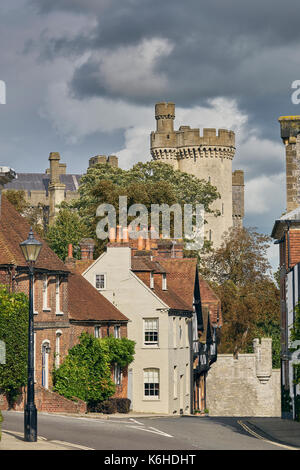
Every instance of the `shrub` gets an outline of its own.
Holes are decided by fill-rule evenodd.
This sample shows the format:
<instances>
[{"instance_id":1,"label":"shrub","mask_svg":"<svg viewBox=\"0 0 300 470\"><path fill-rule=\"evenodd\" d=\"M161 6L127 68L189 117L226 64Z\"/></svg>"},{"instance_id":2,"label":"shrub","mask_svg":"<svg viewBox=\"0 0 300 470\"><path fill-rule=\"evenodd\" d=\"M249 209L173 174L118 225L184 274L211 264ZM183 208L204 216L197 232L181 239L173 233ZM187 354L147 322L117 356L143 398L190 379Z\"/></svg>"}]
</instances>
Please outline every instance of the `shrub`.
<instances>
[{"instance_id":1,"label":"shrub","mask_svg":"<svg viewBox=\"0 0 300 470\"><path fill-rule=\"evenodd\" d=\"M80 343L69 350L68 355L59 368L55 370L53 374L54 384L53 390L69 399L76 397L83 400L89 404L97 403L107 399L115 393L115 385L111 378L109 357L109 353L107 345L90 335L83 333L80 337Z\"/></svg>"},{"instance_id":2,"label":"shrub","mask_svg":"<svg viewBox=\"0 0 300 470\"><path fill-rule=\"evenodd\" d=\"M95 403L89 405L88 410L90 412L101 413L105 414L124 413L128 413L130 410L130 406L131 402L132 401L127 398L110 398L110 399L103 401Z\"/></svg>"},{"instance_id":3,"label":"shrub","mask_svg":"<svg viewBox=\"0 0 300 470\"><path fill-rule=\"evenodd\" d=\"M118 398L116 399L117 405L117 411L120 413L129 413L130 409L131 400L127 398Z\"/></svg>"},{"instance_id":4,"label":"shrub","mask_svg":"<svg viewBox=\"0 0 300 470\"><path fill-rule=\"evenodd\" d=\"M106 414L112 414L117 412L117 407L116 402L112 399L108 399L110 400L107 400L92 404L88 409L89 412L103 413Z\"/></svg>"}]
</instances>

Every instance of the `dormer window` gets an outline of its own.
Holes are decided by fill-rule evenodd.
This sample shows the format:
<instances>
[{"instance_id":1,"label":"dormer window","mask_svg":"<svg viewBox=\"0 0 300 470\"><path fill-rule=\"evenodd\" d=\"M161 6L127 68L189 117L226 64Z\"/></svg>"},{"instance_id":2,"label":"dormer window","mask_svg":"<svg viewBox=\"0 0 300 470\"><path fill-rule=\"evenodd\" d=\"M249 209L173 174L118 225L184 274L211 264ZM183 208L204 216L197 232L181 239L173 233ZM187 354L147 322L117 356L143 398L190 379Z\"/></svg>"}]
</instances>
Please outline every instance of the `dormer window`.
<instances>
[{"instance_id":1,"label":"dormer window","mask_svg":"<svg viewBox=\"0 0 300 470\"><path fill-rule=\"evenodd\" d=\"M150 288L153 289L154 287L154 276L153 272L150 272Z\"/></svg>"},{"instance_id":2,"label":"dormer window","mask_svg":"<svg viewBox=\"0 0 300 470\"><path fill-rule=\"evenodd\" d=\"M162 280L162 290L167 290L167 280L166 273L163 273Z\"/></svg>"}]
</instances>

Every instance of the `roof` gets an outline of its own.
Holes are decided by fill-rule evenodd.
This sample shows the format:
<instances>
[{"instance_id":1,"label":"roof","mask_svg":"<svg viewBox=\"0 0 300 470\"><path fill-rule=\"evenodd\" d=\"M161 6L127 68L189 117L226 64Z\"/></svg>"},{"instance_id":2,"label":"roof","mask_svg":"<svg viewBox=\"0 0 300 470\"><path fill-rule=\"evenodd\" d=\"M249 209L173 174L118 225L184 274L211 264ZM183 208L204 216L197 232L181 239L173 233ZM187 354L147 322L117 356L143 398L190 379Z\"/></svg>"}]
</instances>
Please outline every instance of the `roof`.
<instances>
[{"instance_id":1,"label":"roof","mask_svg":"<svg viewBox=\"0 0 300 470\"><path fill-rule=\"evenodd\" d=\"M11 189L15 190L32 191L38 190L39 191L44 191L48 192L48 187L50 183L50 175L46 173L17 173L17 177L18 178L5 185L5 190L9 190ZM78 190L78 187L80 183L80 179L83 175L61 174L60 177L60 182L66 185L66 191L70 191L74 192Z\"/></svg>"},{"instance_id":2,"label":"roof","mask_svg":"<svg viewBox=\"0 0 300 470\"><path fill-rule=\"evenodd\" d=\"M124 315L109 301L82 276L74 272L69 274L68 281L69 314L70 320L79 321L95 321L104 322L108 321L127 322L128 318Z\"/></svg>"},{"instance_id":3,"label":"roof","mask_svg":"<svg viewBox=\"0 0 300 470\"><path fill-rule=\"evenodd\" d=\"M217 295L208 283L208 282L199 276L200 293L201 299L201 303L203 307L208 307L210 314L210 318L212 323L217 324L217 322L220 327L222 325L221 302Z\"/></svg>"},{"instance_id":4,"label":"roof","mask_svg":"<svg viewBox=\"0 0 300 470\"><path fill-rule=\"evenodd\" d=\"M149 255L147 256L133 256L132 259L131 267L132 271L139 271L148 272L146 271L157 273L166 273L166 271L162 266L161 264L157 262L150 259Z\"/></svg>"},{"instance_id":5,"label":"roof","mask_svg":"<svg viewBox=\"0 0 300 470\"><path fill-rule=\"evenodd\" d=\"M27 265L19 245L29 237L30 225L25 218L21 216L9 202L6 197L2 195L1 205L0 228L0 265L11 265L23 267L28 266ZM36 234L34 234L36 239L42 242L43 245L38 259L36 263L36 268L44 269L50 271L59 271L68 272L67 268L57 255L53 252L44 240Z\"/></svg>"},{"instance_id":6,"label":"roof","mask_svg":"<svg viewBox=\"0 0 300 470\"><path fill-rule=\"evenodd\" d=\"M297 208L281 216L280 219L277 219L274 224L271 235L271 237L277 239L281 239L283 235L283 227L289 225L287 224L300 225L300 207L297 207Z\"/></svg>"},{"instance_id":7,"label":"roof","mask_svg":"<svg viewBox=\"0 0 300 470\"><path fill-rule=\"evenodd\" d=\"M195 258L159 258L159 263L166 269L167 273L167 286L177 293L189 308L189 309L193 310L194 293L195 277L196 273L197 261Z\"/></svg>"},{"instance_id":8,"label":"roof","mask_svg":"<svg viewBox=\"0 0 300 470\"><path fill-rule=\"evenodd\" d=\"M93 260L87 259L89 260L76 260L78 259L74 260L74 265L72 268L72 270L79 274L83 274L88 268L90 266L96 261L92 259ZM66 261L67 263L67 260Z\"/></svg>"},{"instance_id":9,"label":"roof","mask_svg":"<svg viewBox=\"0 0 300 470\"><path fill-rule=\"evenodd\" d=\"M144 259L144 264L136 257L132 257L132 263L135 268L132 269L139 278L149 287L149 283L147 284L142 273L144 271L153 271L156 273L167 273L167 290L163 290L161 280L154 275L154 287L152 290L162 301L168 305L170 309L193 312L193 297L195 277L196 260L192 259L173 259L158 258L154 261Z\"/></svg>"}]
</instances>

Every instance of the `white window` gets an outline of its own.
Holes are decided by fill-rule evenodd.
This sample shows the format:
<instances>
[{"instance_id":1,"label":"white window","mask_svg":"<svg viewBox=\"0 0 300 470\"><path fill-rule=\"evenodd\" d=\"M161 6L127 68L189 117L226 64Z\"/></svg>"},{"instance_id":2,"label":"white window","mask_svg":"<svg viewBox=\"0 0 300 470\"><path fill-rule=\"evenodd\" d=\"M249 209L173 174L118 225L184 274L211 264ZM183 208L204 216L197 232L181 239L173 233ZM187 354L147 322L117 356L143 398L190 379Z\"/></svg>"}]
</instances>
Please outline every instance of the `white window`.
<instances>
[{"instance_id":1,"label":"white window","mask_svg":"<svg viewBox=\"0 0 300 470\"><path fill-rule=\"evenodd\" d=\"M62 314L60 306L60 280L59 276L56 276L56 314L58 315Z\"/></svg>"},{"instance_id":2,"label":"white window","mask_svg":"<svg viewBox=\"0 0 300 470\"><path fill-rule=\"evenodd\" d=\"M186 318L185 325L185 333L186 331L185 338L186 343L185 346L188 347L189 345L189 322Z\"/></svg>"},{"instance_id":3,"label":"white window","mask_svg":"<svg viewBox=\"0 0 300 470\"><path fill-rule=\"evenodd\" d=\"M55 354L55 367L58 368L59 368L60 364L60 341L62 333L60 330L56 332L56 337Z\"/></svg>"},{"instance_id":4,"label":"white window","mask_svg":"<svg viewBox=\"0 0 300 470\"><path fill-rule=\"evenodd\" d=\"M104 274L96 274L96 279L95 281L96 289L100 290L104 290L106 287L106 275Z\"/></svg>"},{"instance_id":5,"label":"white window","mask_svg":"<svg viewBox=\"0 0 300 470\"><path fill-rule=\"evenodd\" d=\"M116 338L120 338L120 326L114 326L114 337Z\"/></svg>"},{"instance_id":6,"label":"white window","mask_svg":"<svg viewBox=\"0 0 300 470\"><path fill-rule=\"evenodd\" d=\"M153 344L158 344L158 319L156 318L153 318L149 319L144 319L144 342L146 345Z\"/></svg>"},{"instance_id":7,"label":"white window","mask_svg":"<svg viewBox=\"0 0 300 470\"><path fill-rule=\"evenodd\" d=\"M47 389L48 389L49 383L49 361L50 347L50 343L48 340L44 340L42 346L42 386Z\"/></svg>"},{"instance_id":8,"label":"white window","mask_svg":"<svg viewBox=\"0 0 300 470\"><path fill-rule=\"evenodd\" d=\"M163 273L162 282L162 288L163 290L167 290L167 280L166 273Z\"/></svg>"},{"instance_id":9,"label":"white window","mask_svg":"<svg viewBox=\"0 0 300 470\"><path fill-rule=\"evenodd\" d=\"M182 318L179 318L179 346L182 347L183 345L183 333L182 322Z\"/></svg>"},{"instance_id":10,"label":"white window","mask_svg":"<svg viewBox=\"0 0 300 470\"><path fill-rule=\"evenodd\" d=\"M173 317L173 347L176 348L177 348L177 324L176 317Z\"/></svg>"},{"instance_id":11,"label":"white window","mask_svg":"<svg viewBox=\"0 0 300 470\"><path fill-rule=\"evenodd\" d=\"M48 278L46 274L43 277L43 310L46 311L50 311L50 309L48 305Z\"/></svg>"},{"instance_id":12,"label":"white window","mask_svg":"<svg viewBox=\"0 0 300 470\"><path fill-rule=\"evenodd\" d=\"M36 383L36 333L34 333L34 383Z\"/></svg>"},{"instance_id":13,"label":"white window","mask_svg":"<svg viewBox=\"0 0 300 470\"><path fill-rule=\"evenodd\" d=\"M37 280L35 276L34 275L33 284L33 310L35 315L38 314L38 310L35 308L36 304L36 290Z\"/></svg>"},{"instance_id":14,"label":"white window","mask_svg":"<svg viewBox=\"0 0 300 470\"><path fill-rule=\"evenodd\" d=\"M94 331L94 337L97 338L101 338L101 331L100 326L95 326Z\"/></svg>"},{"instance_id":15,"label":"white window","mask_svg":"<svg viewBox=\"0 0 300 470\"><path fill-rule=\"evenodd\" d=\"M189 364L186 364L186 371L185 375L186 379L186 392L187 396L189 394L190 386L189 381L190 371Z\"/></svg>"},{"instance_id":16,"label":"white window","mask_svg":"<svg viewBox=\"0 0 300 470\"><path fill-rule=\"evenodd\" d=\"M153 289L154 287L154 276L153 272L150 272L150 288Z\"/></svg>"},{"instance_id":17,"label":"white window","mask_svg":"<svg viewBox=\"0 0 300 470\"><path fill-rule=\"evenodd\" d=\"M159 388L159 369L144 369L144 397L150 399L159 399L159 395L160 391Z\"/></svg>"},{"instance_id":18,"label":"white window","mask_svg":"<svg viewBox=\"0 0 300 470\"><path fill-rule=\"evenodd\" d=\"M174 378L173 376L174 384L174 398L177 398L178 396L178 371L177 366L174 366L174 373L173 371Z\"/></svg>"},{"instance_id":19,"label":"white window","mask_svg":"<svg viewBox=\"0 0 300 470\"><path fill-rule=\"evenodd\" d=\"M117 385L121 385L121 381L122 377L121 368L116 362L114 365L114 383Z\"/></svg>"}]
</instances>

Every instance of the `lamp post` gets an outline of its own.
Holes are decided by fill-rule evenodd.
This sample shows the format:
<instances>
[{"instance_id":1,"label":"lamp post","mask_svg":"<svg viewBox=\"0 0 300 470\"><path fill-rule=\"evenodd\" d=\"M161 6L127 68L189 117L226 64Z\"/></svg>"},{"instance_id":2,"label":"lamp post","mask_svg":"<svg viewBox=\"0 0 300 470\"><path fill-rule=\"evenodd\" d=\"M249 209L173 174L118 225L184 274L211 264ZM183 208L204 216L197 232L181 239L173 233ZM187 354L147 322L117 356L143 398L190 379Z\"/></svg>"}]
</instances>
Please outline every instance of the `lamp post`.
<instances>
[{"instance_id":1,"label":"lamp post","mask_svg":"<svg viewBox=\"0 0 300 470\"><path fill-rule=\"evenodd\" d=\"M33 304L33 292L34 270L34 266L43 244L35 239L31 227L29 234L28 239L20 244L21 250L29 268L29 317L28 340L28 371L27 394L27 398L24 413L24 437L25 441L33 442L37 442L37 412L34 401L34 335Z\"/></svg>"}]
</instances>

